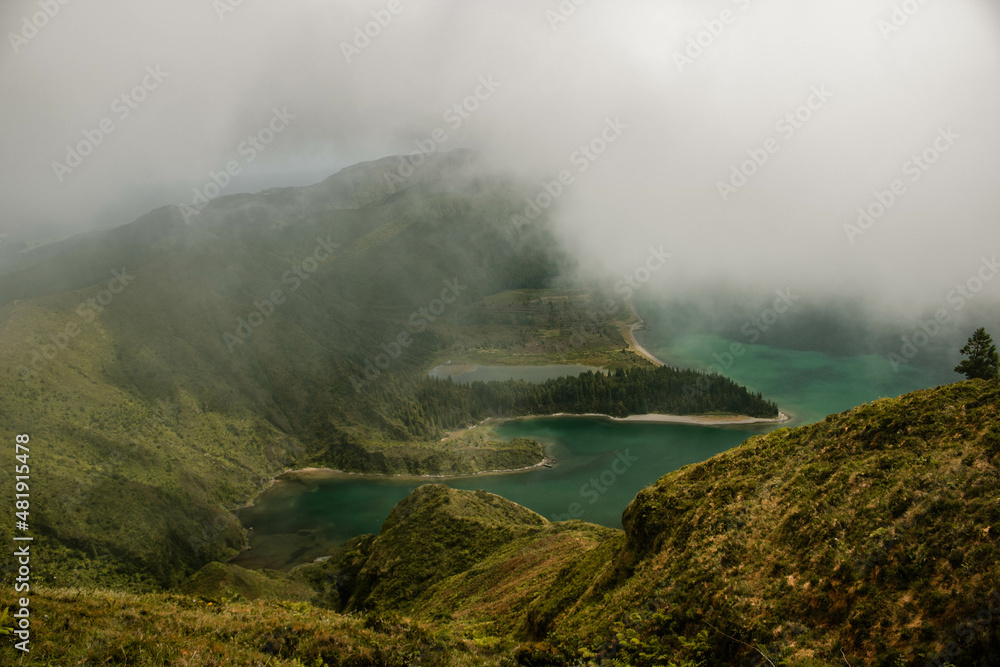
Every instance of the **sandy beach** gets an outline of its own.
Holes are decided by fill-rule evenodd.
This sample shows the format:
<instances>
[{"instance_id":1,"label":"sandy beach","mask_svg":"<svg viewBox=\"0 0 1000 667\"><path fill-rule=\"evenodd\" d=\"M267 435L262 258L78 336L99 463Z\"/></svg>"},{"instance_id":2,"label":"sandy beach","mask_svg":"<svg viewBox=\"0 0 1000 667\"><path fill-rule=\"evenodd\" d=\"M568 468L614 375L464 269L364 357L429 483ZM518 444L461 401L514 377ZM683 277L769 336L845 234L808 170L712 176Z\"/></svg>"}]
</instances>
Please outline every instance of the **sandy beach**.
<instances>
[{"instance_id":1,"label":"sandy beach","mask_svg":"<svg viewBox=\"0 0 1000 667\"><path fill-rule=\"evenodd\" d=\"M670 424L683 424L705 426L726 426L783 423L789 421L792 417L781 411L779 417L770 419L749 417L744 415L673 415L657 414L631 415L627 417L615 417L598 413L575 414L567 413L559 413L548 415L516 417L507 419L487 418L470 429L461 429L452 435L476 429L488 422L502 423L519 419L557 418L599 418L617 422ZM483 471L471 474L451 475L404 475L383 475L349 472L326 468L307 468L295 470L289 469L276 476L272 482L303 482L313 479L342 475L361 477L430 479L442 479L522 472L554 466L555 462L546 455L543 460L533 465L516 469Z\"/></svg>"},{"instance_id":2,"label":"sandy beach","mask_svg":"<svg viewBox=\"0 0 1000 667\"><path fill-rule=\"evenodd\" d=\"M635 336L634 332L645 324L644 320L640 316L631 301L629 299L628 305L632 313L637 321L627 327L625 332L632 350L637 354L645 358L658 367L667 366L669 365L653 355L640 344Z\"/></svg>"},{"instance_id":3,"label":"sandy beach","mask_svg":"<svg viewBox=\"0 0 1000 667\"><path fill-rule=\"evenodd\" d=\"M560 413L548 416L555 417L596 417L618 422L651 423L663 423L686 424L706 426L743 425L781 423L791 420L787 414L779 411L779 416L775 418L756 418L743 415L696 415L690 416L657 414L635 415L620 418L597 413L579 414Z\"/></svg>"},{"instance_id":4,"label":"sandy beach","mask_svg":"<svg viewBox=\"0 0 1000 667\"><path fill-rule=\"evenodd\" d=\"M655 414L643 415L634 415L622 418L610 418L614 421L660 423L675 423L704 425L708 426L715 425L740 425L782 423L792 419L786 414L779 411L779 416L775 418L757 418L737 415L733 416L717 415L695 416L660 415Z\"/></svg>"}]
</instances>

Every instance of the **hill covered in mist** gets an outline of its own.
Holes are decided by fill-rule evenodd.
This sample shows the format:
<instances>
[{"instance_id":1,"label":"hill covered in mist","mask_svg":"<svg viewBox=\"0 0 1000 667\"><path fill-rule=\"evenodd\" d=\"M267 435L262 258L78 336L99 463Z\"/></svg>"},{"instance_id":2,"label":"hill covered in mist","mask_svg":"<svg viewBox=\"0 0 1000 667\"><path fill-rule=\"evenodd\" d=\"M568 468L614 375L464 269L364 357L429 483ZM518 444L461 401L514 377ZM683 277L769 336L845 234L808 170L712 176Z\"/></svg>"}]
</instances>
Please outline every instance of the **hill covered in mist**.
<instances>
[{"instance_id":1,"label":"hill covered in mist","mask_svg":"<svg viewBox=\"0 0 1000 667\"><path fill-rule=\"evenodd\" d=\"M160 208L123 227L18 250L0 270L0 427L7 433L28 433L46 457L35 473L41 492L31 525L53 539L44 575L59 583L118 582L143 589L173 585L204 564L233 554L243 546L243 531L229 510L247 503L281 470L311 465L378 474L463 474L536 465L544 456L537 441L457 438L441 442L446 433L493 416L600 411L618 415L657 410L684 413L735 412L774 417L776 406L721 377L643 368L649 363L623 349L623 315L592 324L587 314L601 294L555 288L571 264L558 250L544 219L528 225L512 224L529 189L481 164L474 154L461 151L435 156L416 170L399 157L358 165L313 186L225 196L193 206ZM543 386L501 382L474 389L425 377L430 368L453 355L529 363L580 362L632 373ZM572 343L573 332L587 323L587 339Z\"/></svg>"}]
</instances>

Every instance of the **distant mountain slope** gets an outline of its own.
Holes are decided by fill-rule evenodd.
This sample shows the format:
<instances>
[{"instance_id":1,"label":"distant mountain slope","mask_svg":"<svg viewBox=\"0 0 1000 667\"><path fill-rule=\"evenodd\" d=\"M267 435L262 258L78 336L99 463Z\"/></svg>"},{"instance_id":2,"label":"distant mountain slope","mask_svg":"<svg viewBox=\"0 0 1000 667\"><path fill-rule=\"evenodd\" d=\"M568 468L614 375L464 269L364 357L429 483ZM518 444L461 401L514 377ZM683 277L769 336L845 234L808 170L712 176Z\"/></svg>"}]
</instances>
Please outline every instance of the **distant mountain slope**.
<instances>
[{"instance_id":1,"label":"distant mountain slope","mask_svg":"<svg viewBox=\"0 0 1000 667\"><path fill-rule=\"evenodd\" d=\"M509 222L519 203L516 184L482 167L472 153L436 155L407 179L399 179L395 158L352 167L315 186L219 197L193 218L176 206L161 208L121 228L70 238L18 255L18 267L0 279L0 431L11 442L15 433L28 433L46 463L35 471L40 484L32 526L53 538L48 574L68 582L135 580L139 586L172 585L192 570L241 546L240 526L223 510L248 501L273 474L310 453L329 450L332 444L419 440L442 426L401 419L386 395L406 395L405 379L420 374L441 341L426 325L364 398L350 382L404 331L412 313L435 305L444 293L457 306L505 289L542 286L560 271L561 262L543 224L518 232ZM0 527L10 527L12 518L4 515Z\"/></svg>"},{"instance_id":2,"label":"distant mountain slope","mask_svg":"<svg viewBox=\"0 0 1000 667\"><path fill-rule=\"evenodd\" d=\"M53 540L45 575L67 582L131 585L143 589L175 585L194 570L241 548L242 532L229 510L247 502L278 472L291 465L314 465L381 474L469 473L537 464L543 455L537 442L477 442L471 447L438 445L446 431L480 421L501 409L532 415L553 402L517 405L468 400L468 387L445 387L424 377L432 359L453 343L501 351L531 333L538 314L528 309L509 315L475 309L489 295L545 288L569 267L543 218L521 229L511 221L531 189L486 166L473 152L458 151L430 157L417 169L401 169L402 157L353 166L313 186L225 196L193 206L165 206L119 228L64 239L2 257L16 264L0 271L0 434L28 433L46 463L35 472L41 485L31 525ZM775 406L720 377L696 386L692 400L674 400L682 382L696 383L690 376L659 383L656 403L643 400L637 383L605 409L618 414L654 406L775 414ZM587 304L563 301L558 312L562 334L544 336L549 344L564 348L571 324L584 322ZM595 338L607 348L617 345L616 320L595 326ZM551 330L557 312L550 300L546 312ZM596 403L581 395L576 403L591 410ZM0 514L0 527L12 527L12 517Z\"/></svg>"}]
</instances>

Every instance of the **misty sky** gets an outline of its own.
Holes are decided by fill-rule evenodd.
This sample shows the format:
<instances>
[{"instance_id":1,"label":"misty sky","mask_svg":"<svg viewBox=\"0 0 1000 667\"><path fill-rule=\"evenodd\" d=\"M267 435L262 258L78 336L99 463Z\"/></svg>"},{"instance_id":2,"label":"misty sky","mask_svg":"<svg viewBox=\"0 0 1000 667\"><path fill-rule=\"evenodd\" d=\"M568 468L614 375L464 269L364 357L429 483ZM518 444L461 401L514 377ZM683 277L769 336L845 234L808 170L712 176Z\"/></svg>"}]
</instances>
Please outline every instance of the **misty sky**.
<instances>
[{"instance_id":1,"label":"misty sky","mask_svg":"<svg viewBox=\"0 0 1000 667\"><path fill-rule=\"evenodd\" d=\"M243 142L269 125L277 108L295 117L243 170L225 194L316 182L350 164L413 151L439 127L447 133L442 149L471 147L540 184L568 169L574 180L557 202L559 235L594 273L632 271L646 260L649 245L665 246L674 263L656 277L658 286L682 289L713 283L865 296L892 310L934 306L1000 249L1000 9L985 0L837 0L636 1L478 0L320 1L178 0L143 3L108 0L71 0L36 30L25 25L50 2L7 0L0 7L0 94L4 119L0 133L0 235L57 225L75 229L124 224L159 205L190 202L193 189L234 159L246 162ZM67 148L86 140L85 131L102 139L72 172L52 165L67 162ZM850 232L860 208L876 204L878 191L889 209L860 234ZM613 125L619 129L603 154L581 163L579 150ZM357 31L380 16L386 24L370 42L356 41ZM476 110L459 117L451 109L479 90ZM761 155L743 184L732 168ZM984 301L1000 293L1000 276L983 288ZM912 161L926 152L933 164Z\"/></svg>"}]
</instances>

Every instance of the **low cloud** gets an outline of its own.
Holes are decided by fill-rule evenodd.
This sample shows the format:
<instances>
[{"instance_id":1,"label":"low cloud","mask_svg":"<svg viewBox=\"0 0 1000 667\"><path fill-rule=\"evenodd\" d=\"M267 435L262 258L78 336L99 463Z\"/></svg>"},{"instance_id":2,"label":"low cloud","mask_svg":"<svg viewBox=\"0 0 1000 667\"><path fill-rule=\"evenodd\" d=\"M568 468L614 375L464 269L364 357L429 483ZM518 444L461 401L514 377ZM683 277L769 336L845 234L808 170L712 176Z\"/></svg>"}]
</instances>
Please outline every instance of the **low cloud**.
<instances>
[{"instance_id":1,"label":"low cloud","mask_svg":"<svg viewBox=\"0 0 1000 667\"><path fill-rule=\"evenodd\" d=\"M621 278L642 265L649 247L665 247L674 257L649 286L668 295L727 285L766 294L789 285L806 298L852 298L901 313L933 308L998 248L996 157L1000 148L1000 18L994 4L977 0L922 4L860 1L803 5L792 0L567 2L412 0L244 2L196 0L139 5L99 0L65 3L16 0L0 8L0 86L5 102L0 157L5 214L0 233L12 239L126 223L158 205L189 203L247 140L266 126L277 108L296 118L225 186L227 193L316 182L352 163L413 152L440 128L449 134L440 149L473 148L545 189L615 119L628 127L565 190L550 209L563 243L576 254L589 277ZM908 169L938 143L941 131L961 136L924 168ZM885 210L869 224L862 216L875 202ZM78 160L67 155L89 140L94 145ZM851 236L849 226L864 223L863 234ZM499 82L486 95L482 81ZM150 70L170 73L151 80Z\"/></svg>"}]
</instances>

